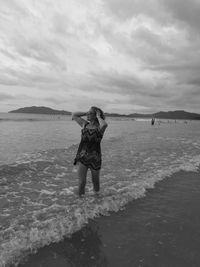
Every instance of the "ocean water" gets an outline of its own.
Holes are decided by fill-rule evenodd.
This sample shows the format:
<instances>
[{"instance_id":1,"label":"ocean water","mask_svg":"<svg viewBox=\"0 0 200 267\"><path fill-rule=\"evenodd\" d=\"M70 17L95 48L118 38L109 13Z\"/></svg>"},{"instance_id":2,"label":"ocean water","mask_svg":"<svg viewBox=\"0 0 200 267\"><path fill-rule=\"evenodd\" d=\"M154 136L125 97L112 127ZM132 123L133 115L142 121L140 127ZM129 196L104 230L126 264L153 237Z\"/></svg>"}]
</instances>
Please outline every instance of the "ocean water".
<instances>
[{"instance_id":1,"label":"ocean water","mask_svg":"<svg viewBox=\"0 0 200 267\"><path fill-rule=\"evenodd\" d=\"M152 126L149 120L140 120L108 118L108 127L102 142L103 163L101 173L101 192L98 197L93 194L90 171L88 174L86 194L83 198L78 198L75 192L77 185L77 170L73 165L73 161L80 139L80 127L67 116L32 115L24 114L0 114L0 206L1 210L0 217L0 266L16 265L27 255L36 251L40 248L53 242L57 242L70 235L83 227L89 220L98 216L107 216L112 211L116 212L124 208L127 203L141 197L145 197L145 193L148 188L153 188L156 182L166 178L172 174L181 170L190 171L196 171L200 163L200 122L196 121L162 121Z\"/></svg>"}]
</instances>

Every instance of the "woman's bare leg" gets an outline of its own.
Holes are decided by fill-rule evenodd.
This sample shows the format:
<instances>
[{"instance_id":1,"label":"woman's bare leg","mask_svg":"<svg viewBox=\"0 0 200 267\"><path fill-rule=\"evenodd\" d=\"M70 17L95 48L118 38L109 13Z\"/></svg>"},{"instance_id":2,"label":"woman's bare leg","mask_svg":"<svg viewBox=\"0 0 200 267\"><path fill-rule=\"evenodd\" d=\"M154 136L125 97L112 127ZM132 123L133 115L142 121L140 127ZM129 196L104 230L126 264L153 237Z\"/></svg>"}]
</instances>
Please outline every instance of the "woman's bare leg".
<instances>
[{"instance_id":1,"label":"woman's bare leg","mask_svg":"<svg viewBox=\"0 0 200 267\"><path fill-rule=\"evenodd\" d=\"M79 161L78 172L79 186L78 193L80 197L81 195L85 194L85 191L86 179L88 167L87 167L83 164L80 162Z\"/></svg>"},{"instance_id":2,"label":"woman's bare leg","mask_svg":"<svg viewBox=\"0 0 200 267\"><path fill-rule=\"evenodd\" d=\"M97 170L91 169L92 178L93 186L95 192L99 192L100 188L100 184L99 180L100 174L100 170Z\"/></svg>"}]
</instances>

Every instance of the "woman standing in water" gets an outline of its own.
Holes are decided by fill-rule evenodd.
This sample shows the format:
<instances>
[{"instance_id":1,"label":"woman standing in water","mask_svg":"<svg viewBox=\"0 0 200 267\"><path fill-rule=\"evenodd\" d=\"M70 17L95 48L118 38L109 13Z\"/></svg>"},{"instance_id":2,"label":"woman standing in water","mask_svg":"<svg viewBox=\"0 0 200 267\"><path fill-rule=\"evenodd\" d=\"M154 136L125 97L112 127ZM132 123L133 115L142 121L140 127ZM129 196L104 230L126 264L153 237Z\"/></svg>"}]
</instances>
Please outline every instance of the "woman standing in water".
<instances>
[{"instance_id":1,"label":"woman standing in water","mask_svg":"<svg viewBox=\"0 0 200 267\"><path fill-rule=\"evenodd\" d=\"M78 164L78 169L79 187L78 192L79 196L85 194L85 189L87 173L88 169L91 170L93 186L95 192L99 192L100 188L99 178L102 160L101 157L101 148L100 144L104 134L105 130L108 126L103 112L100 108L95 107L91 107L89 111L85 113L86 112L76 112L72 114L72 120L74 120L82 127L81 134L81 141L79 145L77 153L74 161L74 165ZM82 116L87 116L87 120L83 119Z\"/></svg>"}]
</instances>

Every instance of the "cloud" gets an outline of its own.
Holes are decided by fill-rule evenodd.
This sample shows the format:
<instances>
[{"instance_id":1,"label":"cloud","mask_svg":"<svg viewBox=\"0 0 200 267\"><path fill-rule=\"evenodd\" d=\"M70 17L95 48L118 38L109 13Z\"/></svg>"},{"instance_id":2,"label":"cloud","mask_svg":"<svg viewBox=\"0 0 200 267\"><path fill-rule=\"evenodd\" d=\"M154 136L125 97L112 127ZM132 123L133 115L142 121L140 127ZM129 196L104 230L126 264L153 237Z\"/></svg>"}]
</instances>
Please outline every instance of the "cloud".
<instances>
[{"instance_id":1,"label":"cloud","mask_svg":"<svg viewBox=\"0 0 200 267\"><path fill-rule=\"evenodd\" d=\"M120 19L122 21L135 17L145 16L152 19L161 25L166 26L173 25L173 26L182 28L183 27L190 28L190 30L195 31L199 33L200 17L199 19L200 7L200 2L197 0L186 1L178 0L149 0L148 3L144 0L130 0L123 2L120 0L108 0L104 2L107 3L110 12Z\"/></svg>"},{"instance_id":2,"label":"cloud","mask_svg":"<svg viewBox=\"0 0 200 267\"><path fill-rule=\"evenodd\" d=\"M159 1L153 0L149 0L148 3L144 0L129 0L122 2L124 1L118 0L106 0L108 1L104 1L108 6L110 12L116 16L122 21L129 19L133 17L136 17L142 14L143 15L161 18L162 16L162 10Z\"/></svg>"},{"instance_id":3,"label":"cloud","mask_svg":"<svg viewBox=\"0 0 200 267\"><path fill-rule=\"evenodd\" d=\"M0 92L0 100L1 102L7 100L5 101L9 100L12 100L14 97L11 95L3 93Z\"/></svg>"},{"instance_id":4,"label":"cloud","mask_svg":"<svg viewBox=\"0 0 200 267\"><path fill-rule=\"evenodd\" d=\"M91 73L92 78L94 82L96 85L91 87L94 88L101 88L101 90L106 92L109 91L113 93L123 94L131 94L139 90L143 90L141 89L145 87L144 86L137 76L129 74L125 74L119 73L115 71L110 71L109 73L105 72L99 73ZM88 90L90 87L89 86L88 84Z\"/></svg>"},{"instance_id":5,"label":"cloud","mask_svg":"<svg viewBox=\"0 0 200 267\"><path fill-rule=\"evenodd\" d=\"M200 77L198 76L197 76L192 79L188 81L188 85L189 84L200 86ZM199 93L200 96L200 92ZM200 90L197 90L199 91Z\"/></svg>"},{"instance_id":6,"label":"cloud","mask_svg":"<svg viewBox=\"0 0 200 267\"><path fill-rule=\"evenodd\" d=\"M189 27L189 30L195 31L195 34L200 34L200 27L199 29L200 23L200 15L199 17L200 9L200 2L196 0L187 1L175 0L176 1L170 0L162 0L161 2L163 3L164 7L166 7L168 12L170 13L173 19L173 21L181 26Z\"/></svg>"},{"instance_id":7,"label":"cloud","mask_svg":"<svg viewBox=\"0 0 200 267\"><path fill-rule=\"evenodd\" d=\"M66 63L64 59L63 61L64 55L62 49L59 48L61 47L56 47L56 43L52 44L50 40L43 40L41 41L32 39L27 41L25 38L21 37L19 41L19 39L15 40L16 45L15 48L17 53L23 57L26 58L33 60L51 65L55 68L62 69L60 70L65 70L66 68Z\"/></svg>"},{"instance_id":8,"label":"cloud","mask_svg":"<svg viewBox=\"0 0 200 267\"><path fill-rule=\"evenodd\" d=\"M199 16L200 4L197 0L183 2L179 0L129 0L125 1L117 0L67 0L46 0L38 2L31 0L8 0L2 2L0 8L0 58L1 62L0 93L15 96L19 104L26 106L32 102L63 109L67 106L68 110L85 109L94 104L110 111L114 111L130 113L136 111L152 111L156 109L174 109L184 106L188 100L186 107L197 110L196 99L200 100L198 92L199 88L200 36L199 37L200 20ZM16 104L12 98L4 99L4 105Z\"/></svg>"}]
</instances>

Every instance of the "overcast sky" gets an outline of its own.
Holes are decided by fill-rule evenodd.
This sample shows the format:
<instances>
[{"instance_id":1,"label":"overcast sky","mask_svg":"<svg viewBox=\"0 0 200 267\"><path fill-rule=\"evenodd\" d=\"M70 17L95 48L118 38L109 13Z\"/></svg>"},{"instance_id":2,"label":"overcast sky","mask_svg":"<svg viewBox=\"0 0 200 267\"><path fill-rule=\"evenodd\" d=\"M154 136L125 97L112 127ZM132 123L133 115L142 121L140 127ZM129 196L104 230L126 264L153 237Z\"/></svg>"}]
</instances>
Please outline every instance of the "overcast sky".
<instances>
[{"instance_id":1,"label":"overcast sky","mask_svg":"<svg viewBox=\"0 0 200 267\"><path fill-rule=\"evenodd\" d=\"M135 112L144 113L182 109L191 112L200 113L200 0L37 0L0 0L0 112L4 112L21 107L36 105L71 111L86 111L93 105L98 106L107 112L117 112L127 114Z\"/></svg>"}]
</instances>

